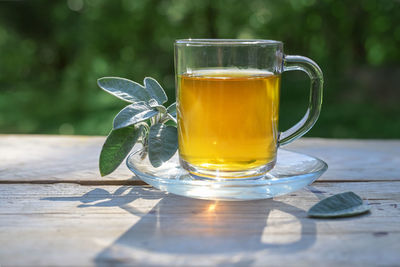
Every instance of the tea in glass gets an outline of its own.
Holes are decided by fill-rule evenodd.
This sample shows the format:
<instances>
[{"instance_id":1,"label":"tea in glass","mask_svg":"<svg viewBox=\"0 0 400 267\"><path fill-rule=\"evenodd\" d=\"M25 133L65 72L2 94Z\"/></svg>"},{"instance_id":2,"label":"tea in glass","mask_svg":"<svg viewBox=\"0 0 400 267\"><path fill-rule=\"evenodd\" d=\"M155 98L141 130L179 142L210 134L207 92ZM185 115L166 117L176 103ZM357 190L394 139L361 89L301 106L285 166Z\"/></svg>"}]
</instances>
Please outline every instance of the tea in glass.
<instances>
[{"instance_id":1,"label":"tea in glass","mask_svg":"<svg viewBox=\"0 0 400 267\"><path fill-rule=\"evenodd\" d=\"M178 131L180 156L184 163L203 170L231 172L248 170L264 166L276 158L278 127L279 95L280 76L267 71L252 69L244 70L224 68L226 69L205 69L179 75L178 80Z\"/></svg>"}]
</instances>

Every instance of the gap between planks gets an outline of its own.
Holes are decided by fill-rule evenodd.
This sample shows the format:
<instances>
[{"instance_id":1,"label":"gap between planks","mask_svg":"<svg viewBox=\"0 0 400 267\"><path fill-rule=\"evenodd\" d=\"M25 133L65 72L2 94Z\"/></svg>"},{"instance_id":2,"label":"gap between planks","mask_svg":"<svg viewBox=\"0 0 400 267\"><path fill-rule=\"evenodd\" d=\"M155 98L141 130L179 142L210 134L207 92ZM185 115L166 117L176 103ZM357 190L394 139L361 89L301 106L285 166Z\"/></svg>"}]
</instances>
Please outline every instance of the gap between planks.
<instances>
[{"instance_id":1,"label":"gap between planks","mask_svg":"<svg viewBox=\"0 0 400 267\"><path fill-rule=\"evenodd\" d=\"M1 180L0 184L57 184L62 183L75 184L87 186L91 186L112 185L125 185L144 186L148 186L148 184L140 180L104 180L100 181L86 180L37 180L25 181L5 180Z\"/></svg>"},{"instance_id":2,"label":"gap between planks","mask_svg":"<svg viewBox=\"0 0 400 267\"><path fill-rule=\"evenodd\" d=\"M139 180L103 180L99 181L87 180L32 180L28 181L8 180L0 180L0 184L58 184L62 183L75 184L86 186L90 186L113 185L122 185L145 186L150 186L143 181ZM317 180L312 184L325 183L361 183L376 182L380 183L385 182L400 182L395 180Z\"/></svg>"}]
</instances>

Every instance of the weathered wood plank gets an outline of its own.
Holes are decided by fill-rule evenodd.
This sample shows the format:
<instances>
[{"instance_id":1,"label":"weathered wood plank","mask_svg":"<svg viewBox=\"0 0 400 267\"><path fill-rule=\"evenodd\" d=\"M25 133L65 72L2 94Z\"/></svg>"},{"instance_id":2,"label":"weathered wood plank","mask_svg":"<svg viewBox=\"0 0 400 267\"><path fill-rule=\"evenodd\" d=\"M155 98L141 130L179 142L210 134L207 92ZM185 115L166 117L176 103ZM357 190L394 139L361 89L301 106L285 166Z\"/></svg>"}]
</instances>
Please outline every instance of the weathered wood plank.
<instances>
[{"instance_id":1,"label":"weathered wood plank","mask_svg":"<svg viewBox=\"0 0 400 267\"><path fill-rule=\"evenodd\" d=\"M125 183L129 181L133 184L138 180L127 168L123 162L120 168L112 174L102 178L98 170L98 161L100 150L106 137L72 136L14 135L0 135L0 181L6 182L21 181L53 182L66 181L85 184L105 181L117 183Z\"/></svg>"},{"instance_id":2,"label":"weathered wood plank","mask_svg":"<svg viewBox=\"0 0 400 267\"><path fill-rule=\"evenodd\" d=\"M328 171L319 180L334 181L364 181L369 180L373 181L378 180L400 180L400 140L365 140L343 139L304 138L302 138L282 148L303 153L317 157L328 163L329 167Z\"/></svg>"},{"instance_id":3,"label":"weathered wood plank","mask_svg":"<svg viewBox=\"0 0 400 267\"><path fill-rule=\"evenodd\" d=\"M98 156L105 137L64 136L0 135L0 182L6 183L19 182L40 182L44 183L63 182L69 182L85 184L141 184L129 171L124 164L114 173L105 177L100 177L98 170ZM319 179L329 181L351 181L400 180L400 141L364 140L342 140L311 138L303 138L283 148L316 156L326 161L329 165L329 170Z\"/></svg>"},{"instance_id":4,"label":"weathered wood plank","mask_svg":"<svg viewBox=\"0 0 400 267\"><path fill-rule=\"evenodd\" d=\"M164 193L147 186L84 186L69 184L35 185L29 184L18 184L0 185L0 240L3 245L0 251L0 263L6 265L109 265L123 263L141 266L150 265L238 265L272 266L302 265L309 266L313 264L330 266L342 264L359 266L372 265L397 265L400 261L400 227L400 182L373 182L317 183L306 189L270 200L243 202L216 202L191 199ZM360 217L331 220L310 219L306 217L306 212L319 198L349 190L354 191L370 201L372 213Z\"/></svg>"}]
</instances>

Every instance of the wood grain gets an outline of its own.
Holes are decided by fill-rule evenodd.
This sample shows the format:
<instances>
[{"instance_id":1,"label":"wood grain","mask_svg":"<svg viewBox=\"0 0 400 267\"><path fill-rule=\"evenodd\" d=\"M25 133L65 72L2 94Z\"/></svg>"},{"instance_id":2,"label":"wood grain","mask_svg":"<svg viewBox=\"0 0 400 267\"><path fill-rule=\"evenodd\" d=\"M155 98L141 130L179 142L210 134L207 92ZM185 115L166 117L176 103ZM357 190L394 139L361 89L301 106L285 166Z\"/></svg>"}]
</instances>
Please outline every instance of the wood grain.
<instances>
[{"instance_id":1,"label":"wood grain","mask_svg":"<svg viewBox=\"0 0 400 267\"><path fill-rule=\"evenodd\" d=\"M112 175L100 177L98 170L98 156L105 137L65 136L0 135L0 243L0 266L18 265L39 266L103 266L126 265L149 266L227 266L262 266L315 265L333 266L398 265L400 261L400 140L342 140L311 138L302 138L284 148L318 157L329 163L329 170L316 182L305 189L275 199L244 202L216 202L190 199L165 193L146 185L133 176L124 164ZM307 218L306 211L321 198L346 191L354 191L368 201L371 206L371 213L359 217L321 220Z\"/></svg>"},{"instance_id":2,"label":"wood grain","mask_svg":"<svg viewBox=\"0 0 400 267\"><path fill-rule=\"evenodd\" d=\"M400 207L399 182L366 182L330 183L319 183L290 195L268 200L244 202L219 202L196 200L167 194L147 186L83 186L71 184L38 185L26 184L0 185L0 241L4 244L0 250L0 263L5 266L12 265L111 265L126 264L140 266L163 266L178 265L182 266L227 265L279 266L298 265L308 266L313 265L336 266L342 264L352 266L397 265L400 261L400 231L399 227ZM358 217L333 220L310 219L306 217L306 211L321 198L351 189L369 200L372 210L370 214Z\"/></svg>"},{"instance_id":3,"label":"wood grain","mask_svg":"<svg viewBox=\"0 0 400 267\"><path fill-rule=\"evenodd\" d=\"M124 161L118 170L112 174L105 177L101 177L98 169L98 159L105 137L72 136L14 135L0 135L0 181L5 182L40 182L44 183L67 182L86 184L94 183L129 184L136 184L137 178L126 168Z\"/></svg>"},{"instance_id":4,"label":"wood grain","mask_svg":"<svg viewBox=\"0 0 400 267\"><path fill-rule=\"evenodd\" d=\"M105 137L64 136L0 135L0 182L5 183L23 182L40 183L52 183L61 182L78 183L86 185L105 185L110 184L117 185L121 184L132 185L142 184L127 168L124 163L111 175L101 178L98 169L98 157ZM400 181L400 141L396 140L391 141L373 140L343 140L312 138L302 138L282 148L319 157L328 163L330 169L318 180L323 181Z\"/></svg>"},{"instance_id":5,"label":"wood grain","mask_svg":"<svg viewBox=\"0 0 400 267\"><path fill-rule=\"evenodd\" d=\"M400 140L365 140L343 139L304 138L302 138L282 148L311 155L319 158L328 163L330 169L318 180L333 181L374 181L378 180L383 181L400 180Z\"/></svg>"}]
</instances>

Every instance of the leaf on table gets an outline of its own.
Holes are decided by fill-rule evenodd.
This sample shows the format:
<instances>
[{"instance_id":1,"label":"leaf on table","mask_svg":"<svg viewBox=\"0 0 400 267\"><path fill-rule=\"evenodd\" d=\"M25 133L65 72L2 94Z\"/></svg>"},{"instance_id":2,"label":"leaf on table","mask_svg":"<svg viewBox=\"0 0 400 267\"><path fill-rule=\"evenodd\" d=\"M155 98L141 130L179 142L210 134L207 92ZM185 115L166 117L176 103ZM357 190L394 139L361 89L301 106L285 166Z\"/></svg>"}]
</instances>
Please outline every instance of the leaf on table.
<instances>
[{"instance_id":1,"label":"leaf on table","mask_svg":"<svg viewBox=\"0 0 400 267\"><path fill-rule=\"evenodd\" d=\"M125 101L133 103L143 101L148 102L151 98L149 92L140 84L124 78L114 77L104 77L97 80L98 86L107 92Z\"/></svg>"},{"instance_id":2,"label":"leaf on table","mask_svg":"<svg viewBox=\"0 0 400 267\"><path fill-rule=\"evenodd\" d=\"M158 167L162 165L162 163L170 159L175 153L178 147L177 128L168 125L162 124L156 124L151 126L149 134L149 158L151 163L154 167Z\"/></svg>"},{"instance_id":3,"label":"leaf on table","mask_svg":"<svg viewBox=\"0 0 400 267\"><path fill-rule=\"evenodd\" d=\"M106 140L102 148L99 160L99 167L101 176L107 175L111 173L118 167L128 154L142 133L143 129L143 126L137 127L133 125L131 126L111 131Z\"/></svg>"},{"instance_id":4,"label":"leaf on table","mask_svg":"<svg viewBox=\"0 0 400 267\"><path fill-rule=\"evenodd\" d=\"M144 80L144 83L145 87L150 95L151 98L156 100L159 105L161 105L167 101L168 99L165 92L159 83L154 79L150 77L146 77Z\"/></svg>"},{"instance_id":5,"label":"leaf on table","mask_svg":"<svg viewBox=\"0 0 400 267\"><path fill-rule=\"evenodd\" d=\"M346 192L344 193L340 193L322 200L309 209L308 214L309 217L326 218L344 217L348 217L358 215L369 211L370 209L369 205L364 203L362 199L359 196L352 192Z\"/></svg>"},{"instance_id":6,"label":"leaf on table","mask_svg":"<svg viewBox=\"0 0 400 267\"><path fill-rule=\"evenodd\" d=\"M140 102L134 103L126 107L119 112L114 119L113 123L113 127L114 129L118 129L126 127L146 120L158 114L159 112L158 110L149 106L149 105L142 101L143 102Z\"/></svg>"}]
</instances>

